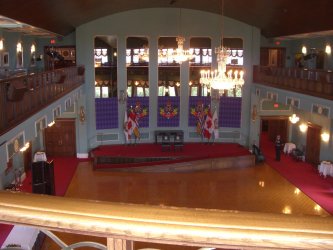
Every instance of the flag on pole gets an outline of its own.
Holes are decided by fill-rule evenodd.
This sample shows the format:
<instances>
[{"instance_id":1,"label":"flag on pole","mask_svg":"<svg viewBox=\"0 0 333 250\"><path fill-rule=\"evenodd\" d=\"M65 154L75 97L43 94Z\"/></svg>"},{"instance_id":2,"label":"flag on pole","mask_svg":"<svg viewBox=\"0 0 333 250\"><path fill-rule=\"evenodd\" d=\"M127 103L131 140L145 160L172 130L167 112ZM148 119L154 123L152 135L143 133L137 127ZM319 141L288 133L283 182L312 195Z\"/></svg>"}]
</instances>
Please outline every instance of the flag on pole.
<instances>
[{"instance_id":1,"label":"flag on pole","mask_svg":"<svg viewBox=\"0 0 333 250\"><path fill-rule=\"evenodd\" d=\"M218 124L218 118L216 109L215 109L212 120L213 120L213 127L214 139L217 139L219 137Z\"/></svg>"},{"instance_id":2,"label":"flag on pole","mask_svg":"<svg viewBox=\"0 0 333 250\"><path fill-rule=\"evenodd\" d=\"M210 139L214 129L212 116L210 108L207 113L203 128L203 136L209 140Z\"/></svg>"},{"instance_id":3,"label":"flag on pole","mask_svg":"<svg viewBox=\"0 0 333 250\"><path fill-rule=\"evenodd\" d=\"M124 120L124 132L126 141L128 144L130 137L130 132L128 128L128 124L127 111L125 111Z\"/></svg>"},{"instance_id":4,"label":"flag on pole","mask_svg":"<svg viewBox=\"0 0 333 250\"><path fill-rule=\"evenodd\" d=\"M140 135L138 123L138 119L136 114L132 109L128 117L128 122L129 126L128 124L129 129L131 132L131 134L134 134L135 138L135 139L139 139L140 137Z\"/></svg>"}]
</instances>

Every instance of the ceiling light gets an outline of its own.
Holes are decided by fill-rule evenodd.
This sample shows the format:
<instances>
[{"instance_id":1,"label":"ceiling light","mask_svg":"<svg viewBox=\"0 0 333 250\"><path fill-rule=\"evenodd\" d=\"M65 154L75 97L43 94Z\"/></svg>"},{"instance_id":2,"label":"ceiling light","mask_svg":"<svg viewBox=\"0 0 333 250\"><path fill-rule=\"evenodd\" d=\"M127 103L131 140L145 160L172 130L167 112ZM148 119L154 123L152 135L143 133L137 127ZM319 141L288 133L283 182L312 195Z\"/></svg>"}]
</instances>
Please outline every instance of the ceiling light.
<instances>
[{"instance_id":1,"label":"ceiling light","mask_svg":"<svg viewBox=\"0 0 333 250\"><path fill-rule=\"evenodd\" d=\"M306 55L307 54L307 50L306 46L303 45L302 48L302 54Z\"/></svg>"}]
</instances>

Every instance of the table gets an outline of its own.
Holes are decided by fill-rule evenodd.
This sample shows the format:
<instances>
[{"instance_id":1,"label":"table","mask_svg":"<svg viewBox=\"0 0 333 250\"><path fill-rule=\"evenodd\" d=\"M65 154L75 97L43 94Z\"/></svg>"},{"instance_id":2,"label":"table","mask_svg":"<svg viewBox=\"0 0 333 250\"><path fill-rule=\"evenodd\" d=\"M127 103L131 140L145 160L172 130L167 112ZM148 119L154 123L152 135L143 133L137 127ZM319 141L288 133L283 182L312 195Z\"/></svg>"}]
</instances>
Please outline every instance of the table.
<instances>
[{"instance_id":1,"label":"table","mask_svg":"<svg viewBox=\"0 0 333 250\"><path fill-rule=\"evenodd\" d=\"M166 134L173 142L176 136L179 136L183 141L184 135L184 134L183 130L156 130L155 132L154 130L155 143L157 144L159 140L158 140L160 137L160 141Z\"/></svg>"},{"instance_id":2,"label":"table","mask_svg":"<svg viewBox=\"0 0 333 250\"><path fill-rule=\"evenodd\" d=\"M289 143L285 143L283 151L285 154L289 154L293 151L292 150L296 148L296 145L294 143L288 142Z\"/></svg>"},{"instance_id":3,"label":"table","mask_svg":"<svg viewBox=\"0 0 333 250\"><path fill-rule=\"evenodd\" d=\"M320 165L318 165L318 169L319 173L325 177L328 175L331 176L333 176L333 164L330 162L326 161L322 161Z\"/></svg>"}]
</instances>

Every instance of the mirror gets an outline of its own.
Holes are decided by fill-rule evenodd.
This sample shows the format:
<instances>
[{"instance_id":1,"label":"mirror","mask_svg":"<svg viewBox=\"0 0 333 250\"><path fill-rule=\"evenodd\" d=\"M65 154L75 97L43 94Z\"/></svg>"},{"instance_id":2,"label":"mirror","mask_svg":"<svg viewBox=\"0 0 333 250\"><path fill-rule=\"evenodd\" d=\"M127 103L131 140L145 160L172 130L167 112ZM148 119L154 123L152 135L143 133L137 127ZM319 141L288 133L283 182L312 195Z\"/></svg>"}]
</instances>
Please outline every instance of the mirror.
<instances>
[{"instance_id":1,"label":"mirror","mask_svg":"<svg viewBox=\"0 0 333 250\"><path fill-rule=\"evenodd\" d=\"M117 97L117 38L114 36L96 36L95 39L94 57L95 73L95 98L106 98Z\"/></svg>"}]
</instances>

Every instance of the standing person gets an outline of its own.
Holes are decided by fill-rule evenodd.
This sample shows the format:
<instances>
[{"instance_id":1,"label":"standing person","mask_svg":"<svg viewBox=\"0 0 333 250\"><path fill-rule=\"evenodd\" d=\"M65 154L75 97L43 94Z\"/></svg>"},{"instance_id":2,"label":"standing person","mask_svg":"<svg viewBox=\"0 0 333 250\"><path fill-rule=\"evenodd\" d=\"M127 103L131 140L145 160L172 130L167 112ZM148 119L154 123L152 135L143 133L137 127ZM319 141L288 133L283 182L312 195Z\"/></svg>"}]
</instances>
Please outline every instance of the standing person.
<instances>
[{"instance_id":1,"label":"standing person","mask_svg":"<svg viewBox=\"0 0 333 250\"><path fill-rule=\"evenodd\" d=\"M280 161L281 150L282 144L280 135L277 135L275 142L276 159L276 161Z\"/></svg>"}]
</instances>

